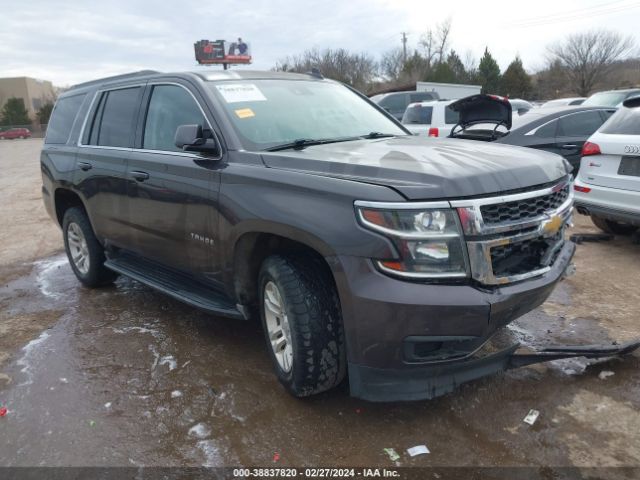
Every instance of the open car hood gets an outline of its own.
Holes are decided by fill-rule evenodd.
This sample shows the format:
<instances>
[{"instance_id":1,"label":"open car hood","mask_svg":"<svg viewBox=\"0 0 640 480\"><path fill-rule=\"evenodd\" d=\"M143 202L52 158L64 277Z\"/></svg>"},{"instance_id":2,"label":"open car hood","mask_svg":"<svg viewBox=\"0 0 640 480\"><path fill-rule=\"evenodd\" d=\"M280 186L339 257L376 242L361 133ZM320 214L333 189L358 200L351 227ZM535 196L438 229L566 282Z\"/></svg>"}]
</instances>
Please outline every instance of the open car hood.
<instances>
[{"instance_id":1,"label":"open car hood","mask_svg":"<svg viewBox=\"0 0 640 480\"><path fill-rule=\"evenodd\" d=\"M459 113L459 125L464 129L473 124L486 123L494 123L504 125L507 129L511 129L512 123L512 108L510 103L506 98L494 95L480 94L476 94L456 101L450 104L450 108Z\"/></svg>"}]
</instances>

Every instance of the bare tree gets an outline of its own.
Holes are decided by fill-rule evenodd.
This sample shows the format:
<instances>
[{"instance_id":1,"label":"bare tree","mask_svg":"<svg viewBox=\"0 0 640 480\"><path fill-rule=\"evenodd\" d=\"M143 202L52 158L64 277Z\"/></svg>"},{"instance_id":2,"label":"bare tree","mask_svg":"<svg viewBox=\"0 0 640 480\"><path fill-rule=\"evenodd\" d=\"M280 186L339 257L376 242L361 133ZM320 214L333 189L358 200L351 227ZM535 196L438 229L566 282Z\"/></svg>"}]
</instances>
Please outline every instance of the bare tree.
<instances>
[{"instance_id":1,"label":"bare tree","mask_svg":"<svg viewBox=\"0 0 640 480\"><path fill-rule=\"evenodd\" d=\"M630 36L625 37L615 32L600 30L595 30L589 32L573 34L567 37L565 41L548 47L548 51L552 61L558 59L566 70L568 79L576 93L582 96L588 96L597 84L603 80L611 71L615 61L620 60L631 54L634 48L634 41Z\"/></svg>"},{"instance_id":2,"label":"bare tree","mask_svg":"<svg viewBox=\"0 0 640 480\"><path fill-rule=\"evenodd\" d=\"M365 91L375 77L377 70L376 61L366 53L352 53L342 48L321 50L315 49L305 51L301 54L279 60L276 64L275 69L302 73L310 72L313 68L318 68L323 76L346 83L361 91Z\"/></svg>"},{"instance_id":3,"label":"bare tree","mask_svg":"<svg viewBox=\"0 0 640 480\"><path fill-rule=\"evenodd\" d=\"M430 67L436 63L441 63L447 57L449 46L449 37L451 30L452 19L448 17L448 19L436 25L435 29L429 29L421 36L420 43L424 51L424 57L428 66Z\"/></svg>"},{"instance_id":4,"label":"bare tree","mask_svg":"<svg viewBox=\"0 0 640 480\"><path fill-rule=\"evenodd\" d=\"M398 47L387 51L382 55L379 64L380 74L388 80L395 81L399 79L402 75L405 64L403 52L402 48Z\"/></svg>"},{"instance_id":5,"label":"bare tree","mask_svg":"<svg viewBox=\"0 0 640 480\"><path fill-rule=\"evenodd\" d=\"M441 23L436 26L436 37L438 41L436 48L436 52L437 58L438 63L442 63L448 54L449 46L449 37L451 29L452 20L449 16L445 21Z\"/></svg>"}]
</instances>

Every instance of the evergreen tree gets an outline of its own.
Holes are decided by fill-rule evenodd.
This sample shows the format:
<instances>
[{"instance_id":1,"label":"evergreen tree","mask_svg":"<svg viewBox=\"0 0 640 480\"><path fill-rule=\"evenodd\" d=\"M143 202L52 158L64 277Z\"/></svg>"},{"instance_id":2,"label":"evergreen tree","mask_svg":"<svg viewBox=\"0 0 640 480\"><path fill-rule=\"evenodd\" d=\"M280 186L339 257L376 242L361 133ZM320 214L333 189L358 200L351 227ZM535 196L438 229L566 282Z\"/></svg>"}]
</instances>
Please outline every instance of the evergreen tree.
<instances>
[{"instance_id":1,"label":"evergreen tree","mask_svg":"<svg viewBox=\"0 0 640 480\"><path fill-rule=\"evenodd\" d=\"M47 124L51 115L54 106L52 102L48 102L42 106L38 111L36 115L37 115L38 121L41 124Z\"/></svg>"},{"instance_id":2,"label":"evergreen tree","mask_svg":"<svg viewBox=\"0 0 640 480\"><path fill-rule=\"evenodd\" d=\"M24 99L12 97L7 100L0 115L0 123L4 126L20 126L27 125L31 123L29 116L24 104Z\"/></svg>"},{"instance_id":3,"label":"evergreen tree","mask_svg":"<svg viewBox=\"0 0 640 480\"><path fill-rule=\"evenodd\" d=\"M454 81L456 83L468 83L470 79L469 75L461 59L453 49L447 57L447 63L449 67L453 73Z\"/></svg>"},{"instance_id":4,"label":"evergreen tree","mask_svg":"<svg viewBox=\"0 0 640 480\"><path fill-rule=\"evenodd\" d=\"M501 88L501 94L513 98L530 98L532 91L532 86L531 79L524 69L521 59L517 56L511 63L505 71L502 77Z\"/></svg>"},{"instance_id":5,"label":"evergreen tree","mask_svg":"<svg viewBox=\"0 0 640 480\"><path fill-rule=\"evenodd\" d=\"M482 93L494 93L500 91L500 87L501 75L499 66L490 53L487 46L478 66L477 78L482 87Z\"/></svg>"}]
</instances>

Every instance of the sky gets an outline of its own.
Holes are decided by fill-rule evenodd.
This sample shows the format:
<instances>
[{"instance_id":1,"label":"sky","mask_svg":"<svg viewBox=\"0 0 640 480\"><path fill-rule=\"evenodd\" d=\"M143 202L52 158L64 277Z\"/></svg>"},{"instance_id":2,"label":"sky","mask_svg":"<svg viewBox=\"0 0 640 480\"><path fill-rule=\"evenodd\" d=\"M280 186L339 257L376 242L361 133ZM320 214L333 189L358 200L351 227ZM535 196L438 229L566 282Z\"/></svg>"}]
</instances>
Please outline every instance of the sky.
<instances>
[{"instance_id":1,"label":"sky","mask_svg":"<svg viewBox=\"0 0 640 480\"><path fill-rule=\"evenodd\" d=\"M377 58L388 49L401 46L401 32L408 32L408 49L418 48L421 33L450 18L452 23L451 46L463 56L468 51L478 59L487 46L504 70L516 55L520 55L527 70L534 71L544 66L547 46L571 34L597 28L609 29L634 37L640 45L640 1L628 0L552 0L520 1L494 0L490 2L459 0L452 2L416 0L335 0L314 1L294 0L183 0L167 2L160 0L108 0L101 2L82 0L0 0L0 77L28 76L51 81L58 86L68 86L79 82L142 69L177 71L222 68L196 66L193 43L201 39L224 39L230 41L240 36L250 44L254 61L251 69L271 69L278 59L312 48L341 47L356 52L367 52Z\"/></svg>"}]
</instances>

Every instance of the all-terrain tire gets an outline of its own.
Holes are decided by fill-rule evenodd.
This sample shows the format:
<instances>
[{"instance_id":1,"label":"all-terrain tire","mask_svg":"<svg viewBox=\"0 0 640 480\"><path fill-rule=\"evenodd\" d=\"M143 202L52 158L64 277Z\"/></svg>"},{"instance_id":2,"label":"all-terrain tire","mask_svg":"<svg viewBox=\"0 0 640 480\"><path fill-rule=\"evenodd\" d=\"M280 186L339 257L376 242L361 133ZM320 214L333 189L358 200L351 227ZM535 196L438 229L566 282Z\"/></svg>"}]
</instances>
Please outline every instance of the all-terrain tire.
<instances>
[{"instance_id":1,"label":"all-terrain tire","mask_svg":"<svg viewBox=\"0 0 640 480\"><path fill-rule=\"evenodd\" d=\"M102 246L96 238L86 212L81 207L73 207L65 211L62 228L65 248L69 262L75 275L82 284L88 287L93 288L110 284L116 279L118 275L104 266L105 258L104 250ZM85 271L82 272L74 260L74 254L72 251L69 229L75 229L74 225L80 228L83 238L88 264Z\"/></svg>"},{"instance_id":2,"label":"all-terrain tire","mask_svg":"<svg viewBox=\"0 0 640 480\"><path fill-rule=\"evenodd\" d=\"M308 396L332 389L341 383L346 373L346 361L343 325L339 299L331 273L322 260L306 256L272 255L263 262L259 275L259 309L268 349L278 379L291 394L298 397ZM278 362L267 328L265 300L265 288L270 282L276 285L283 304L283 309L287 316L293 353L289 371L284 370Z\"/></svg>"},{"instance_id":3,"label":"all-terrain tire","mask_svg":"<svg viewBox=\"0 0 640 480\"><path fill-rule=\"evenodd\" d=\"M593 215L590 216L594 225L604 232L612 234L625 235L631 234L636 231L638 227L631 225L621 223Z\"/></svg>"}]
</instances>

